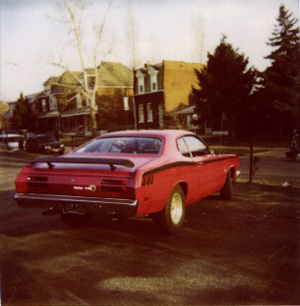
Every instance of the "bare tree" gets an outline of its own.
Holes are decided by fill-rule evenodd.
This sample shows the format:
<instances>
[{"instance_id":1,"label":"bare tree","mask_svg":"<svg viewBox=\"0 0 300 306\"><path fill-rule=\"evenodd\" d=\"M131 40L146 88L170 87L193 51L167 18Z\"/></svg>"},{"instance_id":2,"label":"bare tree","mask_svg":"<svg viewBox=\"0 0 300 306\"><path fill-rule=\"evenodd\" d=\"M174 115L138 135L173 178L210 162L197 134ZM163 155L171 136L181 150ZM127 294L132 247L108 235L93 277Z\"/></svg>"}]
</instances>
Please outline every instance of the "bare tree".
<instances>
[{"instance_id":1,"label":"bare tree","mask_svg":"<svg viewBox=\"0 0 300 306\"><path fill-rule=\"evenodd\" d=\"M136 48L137 42L137 27L135 13L134 5L133 0L128 0L127 3L127 9L126 16L127 14L126 23L127 27L126 28L126 36L127 40L129 43L128 49L130 50L131 65L134 69L137 65L137 52Z\"/></svg>"},{"instance_id":2,"label":"bare tree","mask_svg":"<svg viewBox=\"0 0 300 306\"><path fill-rule=\"evenodd\" d=\"M133 0L128 0L127 3L127 27L126 36L128 39L129 44L129 48L131 55L131 65L133 69L133 73L134 71L137 66L138 59L137 58L137 52L136 48L137 44L137 27L134 7ZM137 128L136 107L134 95L134 92L133 94L133 104L134 126L136 130ZM135 75L133 74L133 78L135 78Z\"/></svg>"},{"instance_id":3,"label":"bare tree","mask_svg":"<svg viewBox=\"0 0 300 306\"><path fill-rule=\"evenodd\" d=\"M85 97L89 102L91 118L91 129L93 137L97 132L97 126L96 117L97 107L96 103L97 87L99 83L99 74L102 60L110 53L112 48L104 44L104 32L110 8L112 4L112 0L109 0L107 7L101 20L96 24L91 24L86 20L90 19L87 12L92 6L92 2L88 0L60 0L59 3L60 10L62 13L62 17L57 19L65 28L74 45L82 74L74 73L73 69L69 69L66 59L60 56L59 60L52 63L53 65L61 68L69 72L76 81L74 84L69 84L55 83L55 85L63 86ZM95 37L92 42L86 42L84 38L86 34L92 30L95 32ZM89 58L92 58L92 68L88 69L87 63ZM88 26L90 30L85 29Z\"/></svg>"},{"instance_id":4,"label":"bare tree","mask_svg":"<svg viewBox=\"0 0 300 306\"><path fill-rule=\"evenodd\" d=\"M200 13L200 12L196 13L195 14L191 20L191 26L192 34L194 38L195 50L196 54L196 58L198 62L203 63L205 62L205 53L204 55L205 47L205 34L206 36L205 27L205 23L203 18Z\"/></svg>"}]
</instances>

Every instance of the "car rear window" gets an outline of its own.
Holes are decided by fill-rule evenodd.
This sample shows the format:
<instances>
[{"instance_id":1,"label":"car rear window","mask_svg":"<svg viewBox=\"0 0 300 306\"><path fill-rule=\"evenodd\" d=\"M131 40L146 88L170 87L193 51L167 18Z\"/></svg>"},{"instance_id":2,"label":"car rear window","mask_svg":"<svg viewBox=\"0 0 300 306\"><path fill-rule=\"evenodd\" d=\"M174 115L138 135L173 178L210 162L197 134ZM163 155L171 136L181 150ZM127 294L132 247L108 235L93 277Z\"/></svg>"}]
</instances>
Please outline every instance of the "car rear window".
<instances>
[{"instance_id":1,"label":"car rear window","mask_svg":"<svg viewBox=\"0 0 300 306\"><path fill-rule=\"evenodd\" d=\"M103 138L97 139L77 149L74 153L108 153L117 154L115 153L122 154L159 154L162 146L162 141L160 138L148 137L113 137L109 138Z\"/></svg>"}]
</instances>

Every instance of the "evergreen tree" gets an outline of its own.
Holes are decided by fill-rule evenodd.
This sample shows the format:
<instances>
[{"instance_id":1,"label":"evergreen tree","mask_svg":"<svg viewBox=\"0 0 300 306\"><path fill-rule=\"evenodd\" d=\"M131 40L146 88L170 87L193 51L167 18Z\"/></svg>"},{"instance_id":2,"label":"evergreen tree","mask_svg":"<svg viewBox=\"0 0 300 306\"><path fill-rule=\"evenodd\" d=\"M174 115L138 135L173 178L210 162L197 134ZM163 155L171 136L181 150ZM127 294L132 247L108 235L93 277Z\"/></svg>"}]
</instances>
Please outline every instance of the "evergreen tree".
<instances>
[{"instance_id":1,"label":"evergreen tree","mask_svg":"<svg viewBox=\"0 0 300 306\"><path fill-rule=\"evenodd\" d=\"M271 65L264 71L264 95L269 105L269 113L272 118L273 124L277 125L277 132L280 136L291 134L291 130L294 128L299 117L299 100L300 96L299 75L300 70L299 53L299 28L297 24L297 19L293 18L290 12L282 4L279 9L279 15L273 33L267 44L271 46L273 50L266 58L271 60Z\"/></svg>"},{"instance_id":2,"label":"evergreen tree","mask_svg":"<svg viewBox=\"0 0 300 306\"><path fill-rule=\"evenodd\" d=\"M36 129L36 122L35 117L31 109L31 107L28 100L24 98L23 94L21 93L19 98L14 109L12 118L11 119L12 128L15 129L25 129L28 131L35 131Z\"/></svg>"},{"instance_id":3,"label":"evergreen tree","mask_svg":"<svg viewBox=\"0 0 300 306\"><path fill-rule=\"evenodd\" d=\"M247 117L247 109L249 102L249 97L253 89L255 78L255 72L252 68L248 69L248 60L243 54L239 54L238 51L233 49L232 45L226 42L226 37L223 37L220 43L215 50L214 54L208 54L208 61L206 67L200 71L195 70L198 80L199 90L193 87L191 99L195 103L200 117L204 121L211 121L213 130L229 130L232 135L243 134L245 129L245 117Z\"/></svg>"}]
</instances>

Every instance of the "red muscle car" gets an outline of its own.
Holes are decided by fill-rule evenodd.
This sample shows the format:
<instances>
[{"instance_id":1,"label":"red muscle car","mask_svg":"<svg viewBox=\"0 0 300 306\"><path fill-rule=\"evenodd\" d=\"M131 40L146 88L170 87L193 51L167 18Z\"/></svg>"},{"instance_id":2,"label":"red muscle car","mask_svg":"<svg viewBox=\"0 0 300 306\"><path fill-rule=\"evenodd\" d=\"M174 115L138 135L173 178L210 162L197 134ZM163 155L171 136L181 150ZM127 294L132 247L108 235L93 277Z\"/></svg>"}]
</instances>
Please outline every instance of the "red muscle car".
<instances>
[{"instance_id":1,"label":"red muscle car","mask_svg":"<svg viewBox=\"0 0 300 306\"><path fill-rule=\"evenodd\" d=\"M154 221L169 233L175 232L182 227L185 216L185 208L201 199L220 191L221 199L228 200L232 198L232 182L237 178L239 166L239 158L235 155L219 155L213 154L202 140L192 132L175 130L129 131L109 133L96 138L67 154L57 157L38 157L21 170L16 180L16 191L15 198L18 204L22 207L43 209L48 214L60 213L63 221L69 225L83 225L89 222L94 214L99 213L117 216L138 216L147 214L153 217Z\"/></svg>"}]
</instances>

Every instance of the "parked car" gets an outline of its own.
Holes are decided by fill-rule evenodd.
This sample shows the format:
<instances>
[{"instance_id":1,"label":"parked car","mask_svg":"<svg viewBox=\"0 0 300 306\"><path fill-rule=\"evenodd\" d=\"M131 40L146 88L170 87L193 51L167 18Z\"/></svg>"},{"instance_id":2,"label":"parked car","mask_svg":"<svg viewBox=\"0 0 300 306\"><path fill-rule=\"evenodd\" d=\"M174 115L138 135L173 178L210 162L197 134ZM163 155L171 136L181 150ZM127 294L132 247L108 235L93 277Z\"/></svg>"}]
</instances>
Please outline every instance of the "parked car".
<instances>
[{"instance_id":1,"label":"parked car","mask_svg":"<svg viewBox=\"0 0 300 306\"><path fill-rule=\"evenodd\" d=\"M45 153L49 154L54 153L63 154L65 149L64 144L59 141L55 139L55 137L50 135L44 134L39 134L32 136L27 140L26 144L26 148L27 152L38 153Z\"/></svg>"},{"instance_id":2,"label":"parked car","mask_svg":"<svg viewBox=\"0 0 300 306\"><path fill-rule=\"evenodd\" d=\"M17 134L3 134L1 135L0 136L0 148L5 150L16 151L20 149L23 149L25 143L25 139L23 135Z\"/></svg>"},{"instance_id":3,"label":"parked car","mask_svg":"<svg viewBox=\"0 0 300 306\"><path fill-rule=\"evenodd\" d=\"M40 157L35 159L20 172L16 180L16 191L15 198L21 207L44 209L46 214L60 213L63 221L69 225L82 225L90 222L94 214L99 213L117 216L139 216L149 214L160 227L170 233L174 233L182 227L184 220L186 207L214 193L219 192L223 200L230 200L232 196L232 182L238 177L239 159L237 155L216 155L211 152L208 147L198 136L191 132L174 130L154 131L132 131L108 133L96 138L65 155L56 157Z\"/></svg>"}]
</instances>

